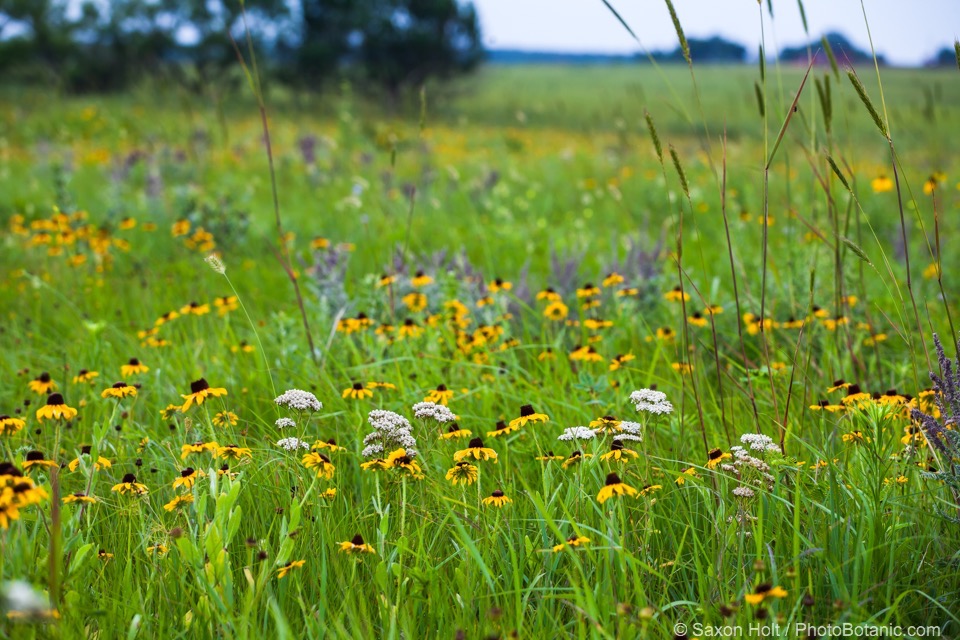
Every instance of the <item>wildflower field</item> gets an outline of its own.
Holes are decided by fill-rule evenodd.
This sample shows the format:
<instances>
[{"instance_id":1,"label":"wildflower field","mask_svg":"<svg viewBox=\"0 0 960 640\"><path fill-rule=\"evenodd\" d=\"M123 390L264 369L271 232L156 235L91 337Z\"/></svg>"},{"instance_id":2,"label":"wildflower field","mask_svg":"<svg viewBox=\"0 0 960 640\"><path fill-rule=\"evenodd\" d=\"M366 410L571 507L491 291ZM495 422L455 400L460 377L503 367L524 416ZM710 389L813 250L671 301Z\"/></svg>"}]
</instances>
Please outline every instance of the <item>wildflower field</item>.
<instances>
[{"instance_id":1,"label":"wildflower field","mask_svg":"<svg viewBox=\"0 0 960 640\"><path fill-rule=\"evenodd\" d=\"M960 374L956 361L957 265L948 240L960 232L960 165L953 147L960 124L959 71L816 67L697 67L491 67L455 86L386 112L345 87L321 98L265 87L265 117L243 76L228 95L190 94L156 80L124 96L60 97L4 88L0 105L0 218L2 222L0 360L0 551L7 606L3 637L190 638L694 637L700 625L768 625L793 638L798 625L927 626L926 636L960 637Z\"/></svg>"}]
</instances>

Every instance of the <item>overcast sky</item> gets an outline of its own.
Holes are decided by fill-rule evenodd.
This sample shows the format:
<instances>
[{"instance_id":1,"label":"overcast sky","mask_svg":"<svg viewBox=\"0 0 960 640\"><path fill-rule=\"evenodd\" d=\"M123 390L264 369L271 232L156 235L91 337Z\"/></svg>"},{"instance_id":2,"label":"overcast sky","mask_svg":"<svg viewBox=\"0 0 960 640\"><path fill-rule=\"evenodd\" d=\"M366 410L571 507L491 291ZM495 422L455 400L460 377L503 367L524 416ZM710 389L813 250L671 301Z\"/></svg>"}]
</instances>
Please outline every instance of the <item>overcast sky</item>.
<instances>
[{"instance_id":1,"label":"overcast sky","mask_svg":"<svg viewBox=\"0 0 960 640\"><path fill-rule=\"evenodd\" d=\"M579 52L635 52L639 48L600 0L473 0L480 16L486 47ZM951 47L960 30L960 0L863 0L877 51L894 64L908 65L923 63L944 46ZM672 0L687 37L703 37L718 34L744 44L750 52L756 51L760 41L760 11L756 0ZM648 50L671 49L678 44L665 2L661 0L609 0ZM805 0L804 5L811 35L818 38L827 31L841 31L856 45L867 49L869 44L860 0ZM774 20L770 20L764 0L764 21L769 49L806 42L797 0L774 0Z\"/></svg>"}]
</instances>

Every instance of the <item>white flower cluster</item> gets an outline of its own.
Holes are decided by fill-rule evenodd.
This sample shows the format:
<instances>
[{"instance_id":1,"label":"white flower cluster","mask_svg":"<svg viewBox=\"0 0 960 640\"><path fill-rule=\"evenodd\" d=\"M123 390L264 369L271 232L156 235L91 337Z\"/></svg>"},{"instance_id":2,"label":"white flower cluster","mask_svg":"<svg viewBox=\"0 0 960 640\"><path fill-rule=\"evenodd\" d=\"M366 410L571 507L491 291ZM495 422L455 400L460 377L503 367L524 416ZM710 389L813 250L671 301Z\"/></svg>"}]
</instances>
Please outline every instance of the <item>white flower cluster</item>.
<instances>
[{"instance_id":1,"label":"white flower cluster","mask_svg":"<svg viewBox=\"0 0 960 640\"><path fill-rule=\"evenodd\" d=\"M753 498L755 495L754 491L748 487L740 485L732 490L733 494L739 497L746 498Z\"/></svg>"},{"instance_id":2,"label":"white flower cluster","mask_svg":"<svg viewBox=\"0 0 960 640\"><path fill-rule=\"evenodd\" d=\"M369 412L368 421L374 429L362 440L365 447L361 452L364 457L380 456L393 449L403 447L409 457L417 456L416 445L416 440L411 432L412 428L408 420L399 414L390 411L377 409Z\"/></svg>"},{"instance_id":3,"label":"white flower cluster","mask_svg":"<svg viewBox=\"0 0 960 640\"><path fill-rule=\"evenodd\" d=\"M775 452L779 452L780 448L771 438L763 434L751 433L746 433L741 436L740 440L744 445L748 445L751 450L755 451L766 452L770 451Z\"/></svg>"},{"instance_id":4,"label":"white flower cluster","mask_svg":"<svg viewBox=\"0 0 960 640\"><path fill-rule=\"evenodd\" d=\"M275 426L280 429L285 428L291 428L296 426L296 423L293 419L285 417L281 417L275 421Z\"/></svg>"},{"instance_id":5,"label":"white flower cluster","mask_svg":"<svg viewBox=\"0 0 960 640\"><path fill-rule=\"evenodd\" d=\"M432 402L421 402L413 405L412 409L415 417L419 419L433 419L442 424L455 421L458 417L451 412L449 408L443 405Z\"/></svg>"},{"instance_id":6,"label":"white flower cluster","mask_svg":"<svg viewBox=\"0 0 960 640\"><path fill-rule=\"evenodd\" d=\"M596 432L592 429L582 426L565 428L563 432L557 439L561 441L584 440L592 439L596 437Z\"/></svg>"},{"instance_id":7,"label":"white flower cluster","mask_svg":"<svg viewBox=\"0 0 960 640\"><path fill-rule=\"evenodd\" d=\"M277 441L276 445L288 451L295 451L301 449L309 449L310 445L306 442L296 437L287 437Z\"/></svg>"},{"instance_id":8,"label":"white flower cluster","mask_svg":"<svg viewBox=\"0 0 960 640\"><path fill-rule=\"evenodd\" d=\"M634 405L638 412L645 412L657 415L666 415L672 413L674 409L672 403L668 401L665 393L658 391L644 388L639 390L633 391L630 396L630 400Z\"/></svg>"},{"instance_id":9,"label":"white flower cluster","mask_svg":"<svg viewBox=\"0 0 960 640\"><path fill-rule=\"evenodd\" d=\"M317 399L315 395L307 391L296 389L291 389L286 391L275 399L276 404L297 411L318 411L322 409L322 403Z\"/></svg>"}]
</instances>

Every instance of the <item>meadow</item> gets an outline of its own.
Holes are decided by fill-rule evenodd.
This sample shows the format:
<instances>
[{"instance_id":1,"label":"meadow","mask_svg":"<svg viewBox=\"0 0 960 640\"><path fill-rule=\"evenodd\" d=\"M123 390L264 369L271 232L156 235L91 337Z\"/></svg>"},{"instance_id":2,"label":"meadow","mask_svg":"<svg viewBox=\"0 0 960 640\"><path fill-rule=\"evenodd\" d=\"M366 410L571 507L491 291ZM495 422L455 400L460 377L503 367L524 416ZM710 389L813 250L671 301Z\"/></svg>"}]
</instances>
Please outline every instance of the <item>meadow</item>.
<instances>
[{"instance_id":1,"label":"meadow","mask_svg":"<svg viewBox=\"0 0 960 640\"><path fill-rule=\"evenodd\" d=\"M875 119L843 69L779 67L745 67L495 67L387 110L348 86L320 97L267 86L268 151L256 100L243 83L224 95L192 94L155 79L124 95L68 96L9 86L0 92L0 217L2 221L0 430L3 453L0 548L7 601L3 637L126 638L695 637L696 625L770 625L780 637L796 637L798 624L855 626L861 634L890 626L932 625L904 637L960 637L960 441L954 429L960 406L955 357L956 258L947 240L959 232L960 170L951 142L960 127L958 70L900 70L857 68Z\"/></svg>"}]
</instances>

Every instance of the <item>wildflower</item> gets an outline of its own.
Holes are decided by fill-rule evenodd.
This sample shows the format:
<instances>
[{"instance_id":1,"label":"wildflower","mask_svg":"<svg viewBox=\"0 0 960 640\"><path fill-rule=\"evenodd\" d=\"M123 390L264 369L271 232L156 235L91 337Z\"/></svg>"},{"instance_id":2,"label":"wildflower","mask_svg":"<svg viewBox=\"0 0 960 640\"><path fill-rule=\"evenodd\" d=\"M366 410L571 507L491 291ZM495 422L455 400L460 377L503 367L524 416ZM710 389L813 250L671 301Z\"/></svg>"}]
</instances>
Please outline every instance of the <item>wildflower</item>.
<instances>
[{"instance_id":1,"label":"wildflower","mask_svg":"<svg viewBox=\"0 0 960 640\"><path fill-rule=\"evenodd\" d=\"M673 340L676 336L676 332L670 327L660 327L656 330L655 335L656 339L665 342L669 342Z\"/></svg>"},{"instance_id":2,"label":"wildflower","mask_svg":"<svg viewBox=\"0 0 960 640\"><path fill-rule=\"evenodd\" d=\"M316 452L312 452L304 455L300 462L307 468L316 468L317 476L329 479L333 477L335 471L335 467L325 455Z\"/></svg>"},{"instance_id":3,"label":"wildflower","mask_svg":"<svg viewBox=\"0 0 960 640\"><path fill-rule=\"evenodd\" d=\"M296 426L296 422L292 419L287 417L280 417L275 422L275 426L279 429L288 428L292 428Z\"/></svg>"},{"instance_id":4,"label":"wildflower","mask_svg":"<svg viewBox=\"0 0 960 640\"><path fill-rule=\"evenodd\" d=\"M859 385L854 384L847 388L847 395L841 399L841 403L845 406L849 407L853 405L857 407L861 407L871 399L870 394L862 391Z\"/></svg>"},{"instance_id":5,"label":"wildflower","mask_svg":"<svg viewBox=\"0 0 960 640\"><path fill-rule=\"evenodd\" d=\"M566 469L578 463L582 462L583 459L593 457L593 454L584 454L579 450L575 450L563 461L562 468Z\"/></svg>"},{"instance_id":6,"label":"wildflower","mask_svg":"<svg viewBox=\"0 0 960 640\"><path fill-rule=\"evenodd\" d=\"M4 414L5 415L0 415L0 436L7 435L12 435L23 429L25 425L25 421L21 419L9 416Z\"/></svg>"},{"instance_id":7,"label":"wildflower","mask_svg":"<svg viewBox=\"0 0 960 640\"><path fill-rule=\"evenodd\" d=\"M590 422L589 426L595 428L595 431L599 434L609 431L619 430L621 422L616 417L607 415L609 416L603 416Z\"/></svg>"},{"instance_id":8,"label":"wildflower","mask_svg":"<svg viewBox=\"0 0 960 640\"><path fill-rule=\"evenodd\" d=\"M611 272L606 276L602 282L602 286L606 288L622 284L625 280L623 276L615 272Z\"/></svg>"},{"instance_id":9,"label":"wildflower","mask_svg":"<svg viewBox=\"0 0 960 640\"><path fill-rule=\"evenodd\" d=\"M637 412L644 412L656 415L666 415L673 412L673 406L671 402L667 400L667 396L664 392L644 388L636 391L632 392L629 398L634 405Z\"/></svg>"},{"instance_id":10,"label":"wildflower","mask_svg":"<svg viewBox=\"0 0 960 640\"><path fill-rule=\"evenodd\" d=\"M505 281L500 278L496 278L491 282L487 284L487 288L489 289L491 293L496 293L500 291L510 291L513 286L511 282Z\"/></svg>"},{"instance_id":11,"label":"wildflower","mask_svg":"<svg viewBox=\"0 0 960 640\"><path fill-rule=\"evenodd\" d=\"M181 411L186 413L193 403L200 405L209 397L218 397L227 395L226 388L211 388L204 377L190 383L190 394L181 396L185 401Z\"/></svg>"},{"instance_id":12,"label":"wildflower","mask_svg":"<svg viewBox=\"0 0 960 640\"><path fill-rule=\"evenodd\" d=\"M577 298L590 298L601 295L601 289L591 283L586 283L583 287L576 289L576 294Z\"/></svg>"},{"instance_id":13,"label":"wildflower","mask_svg":"<svg viewBox=\"0 0 960 640\"><path fill-rule=\"evenodd\" d=\"M600 460L607 461L611 460L618 461L625 461L631 458L637 458L639 454L635 451L624 448L622 441L614 440L611 444L611 450L608 452L600 456Z\"/></svg>"},{"instance_id":14,"label":"wildflower","mask_svg":"<svg viewBox=\"0 0 960 640\"><path fill-rule=\"evenodd\" d=\"M73 377L73 384L88 383L92 383L95 378L99 376L99 372L82 369L78 371L77 375Z\"/></svg>"},{"instance_id":15,"label":"wildflower","mask_svg":"<svg viewBox=\"0 0 960 640\"><path fill-rule=\"evenodd\" d=\"M337 494L337 488L327 488L324 492L320 494L323 499L331 500L335 498Z\"/></svg>"},{"instance_id":16,"label":"wildflower","mask_svg":"<svg viewBox=\"0 0 960 640\"><path fill-rule=\"evenodd\" d=\"M365 387L363 383L359 382L354 382L351 387L344 389L341 396L346 399L356 399L361 400L365 398L373 396L373 391Z\"/></svg>"},{"instance_id":17,"label":"wildflower","mask_svg":"<svg viewBox=\"0 0 960 640\"><path fill-rule=\"evenodd\" d=\"M498 508L501 508L507 504L512 502L512 499L505 495L502 490L496 489L498 490L493 491L491 495L483 499L482 502L484 506L494 506Z\"/></svg>"},{"instance_id":18,"label":"wildflower","mask_svg":"<svg viewBox=\"0 0 960 640\"><path fill-rule=\"evenodd\" d=\"M552 547L553 552L556 553L561 551L566 548L574 548L584 546L590 543L591 541L588 537L573 535L564 542Z\"/></svg>"},{"instance_id":19,"label":"wildflower","mask_svg":"<svg viewBox=\"0 0 960 640\"><path fill-rule=\"evenodd\" d=\"M230 411L222 411L214 415L211 422L216 426L220 427L229 426L237 426L239 418L236 414Z\"/></svg>"},{"instance_id":20,"label":"wildflower","mask_svg":"<svg viewBox=\"0 0 960 640\"><path fill-rule=\"evenodd\" d=\"M723 306L715 304L711 304L706 307L703 311L703 315L715 315L723 313Z\"/></svg>"},{"instance_id":21,"label":"wildflower","mask_svg":"<svg viewBox=\"0 0 960 640\"><path fill-rule=\"evenodd\" d=\"M633 497L638 495L638 491L634 488L624 483L616 473L611 473L607 475L605 485L600 491L597 496L598 502L602 504L612 497L615 496L625 495Z\"/></svg>"},{"instance_id":22,"label":"wildflower","mask_svg":"<svg viewBox=\"0 0 960 640\"><path fill-rule=\"evenodd\" d=\"M810 410L823 410L833 413L845 411L846 407L841 404L833 404L828 400L821 400L817 404L808 406Z\"/></svg>"},{"instance_id":23,"label":"wildflower","mask_svg":"<svg viewBox=\"0 0 960 640\"><path fill-rule=\"evenodd\" d=\"M553 350L553 349L548 347L538 355L538 361L554 360L556 359L556 355Z\"/></svg>"},{"instance_id":24,"label":"wildflower","mask_svg":"<svg viewBox=\"0 0 960 640\"><path fill-rule=\"evenodd\" d=\"M762 452L779 452L780 448L770 437L762 434L752 433L746 433L741 436L740 440L744 445L748 445L751 450Z\"/></svg>"},{"instance_id":25,"label":"wildflower","mask_svg":"<svg viewBox=\"0 0 960 640\"><path fill-rule=\"evenodd\" d=\"M137 388L124 382L120 381L107 388L102 391L101 396L103 398L114 398L121 399L130 396L137 396Z\"/></svg>"},{"instance_id":26,"label":"wildflower","mask_svg":"<svg viewBox=\"0 0 960 640\"><path fill-rule=\"evenodd\" d=\"M171 512L183 506L194 502L194 496L191 494L186 494L182 495L179 495L175 497L163 507L166 511Z\"/></svg>"},{"instance_id":27,"label":"wildflower","mask_svg":"<svg viewBox=\"0 0 960 640\"><path fill-rule=\"evenodd\" d=\"M222 316L239 308L239 301L236 295L218 297L214 299L214 305L218 312L218 315Z\"/></svg>"},{"instance_id":28,"label":"wildflower","mask_svg":"<svg viewBox=\"0 0 960 640\"><path fill-rule=\"evenodd\" d=\"M779 586L773 586L768 583L764 583L757 586L751 594L745 594L744 599L748 604L755 605L762 603L765 600L771 598L785 598L788 594L786 590Z\"/></svg>"},{"instance_id":29,"label":"wildflower","mask_svg":"<svg viewBox=\"0 0 960 640\"><path fill-rule=\"evenodd\" d=\"M684 362L675 362L671 363L671 367L676 371L682 374L688 374L693 372L694 368L692 364Z\"/></svg>"},{"instance_id":30,"label":"wildflower","mask_svg":"<svg viewBox=\"0 0 960 640\"><path fill-rule=\"evenodd\" d=\"M454 392L446 387L444 384L439 384L434 390L430 390L424 399L424 402L428 402L446 406L453 397Z\"/></svg>"},{"instance_id":31,"label":"wildflower","mask_svg":"<svg viewBox=\"0 0 960 640\"><path fill-rule=\"evenodd\" d=\"M157 555L165 555L170 550L167 546L161 543L160 543L146 547L146 553L153 553Z\"/></svg>"},{"instance_id":32,"label":"wildflower","mask_svg":"<svg viewBox=\"0 0 960 640\"><path fill-rule=\"evenodd\" d=\"M503 420L496 422L495 429L486 433L487 437L498 437L502 435L507 435L519 429L519 425L515 425L511 422L509 425Z\"/></svg>"},{"instance_id":33,"label":"wildflower","mask_svg":"<svg viewBox=\"0 0 960 640\"><path fill-rule=\"evenodd\" d=\"M39 451L34 450L28 452L25 457L24 461L22 465L24 470L28 470L34 467L42 467L53 468L59 465L54 461L45 459L43 453Z\"/></svg>"},{"instance_id":34,"label":"wildflower","mask_svg":"<svg viewBox=\"0 0 960 640\"><path fill-rule=\"evenodd\" d=\"M546 300L550 302L560 301L562 296L553 289L549 287L543 290L542 290L536 294L535 298L537 301Z\"/></svg>"},{"instance_id":35,"label":"wildflower","mask_svg":"<svg viewBox=\"0 0 960 640\"><path fill-rule=\"evenodd\" d=\"M275 404L297 411L320 411L323 405L313 393L297 389L291 389L286 391L275 399Z\"/></svg>"},{"instance_id":36,"label":"wildflower","mask_svg":"<svg viewBox=\"0 0 960 640\"><path fill-rule=\"evenodd\" d=\"M401 469L405 470L415 479L420 479L424 477L420 466L408 452L402 447L391 452L385 461L386 468Z\"/></svg>"},{"instance_id":37,"label":"wildflower","mask_svg":"<svg viewBox=\"0 0 960 640\"><path fill-rule=\"evenodd\" d=\"M420 288L428 285L434 282L431 276L425 274L422 270L418 270L414 275L414 276L411 280L411 286L416 288Z\"/></svg>"},{"instance_id":38,"label":"wildflower","mask_svg":"<svg viewBox=\"0 0 960 640\"><path fill-rule=\"evenodd\" d=\"M89 456L91 452L92 448L90 445L85 445L81 447L80 456L68 463L68 467L69 471L74 472L80 464L82 456ZM113 465L110 460L102 456L99 456L94 464L94 470L99 471L104 468L109 468Z\"/></svg>"},{"instance_id":39,"label":"wildflower","mask_svg":"<svg viewBox=\"0 0 960 640\"><path fill-rule=\"evenodd\" d=\"M196 442L192 444L184 444L181 448L181 460L185 460L189 455L206 451L212 452L215 456L220 447L218 443L214 441L210 442Z\"/></svg>"},{"instance_id":40,"label":"wildflower","mask_svg":"<svg viewBox=\"0 0 960 640\"><path fill-rule=\"evenodd\" d=\"M679 285L664 294L664 298L669 301L676 302L682 301L687 301L690 299L690 295L683 291L681 286Z\"/></svg>"},{"instance_id":41,"label":"wildflower","mask_svg":"<svg viewBox=\"0 0 960 640\"><path fill-rule=\"evenodd\" d=\"M41 375L28 383L29 388L35 393L39 395L45 395L57 388L57 384L52 379L48 372L43 372Z\"/></svg>"},{"instance_id":42,"label":"wildflower","mask_svg":"<svg viewBox=\"0 0 960 640\"><path fill-rule=\"evenodd\" d=\"M48 396L46 404L36 411L37 420L41 422L45 419L53 420L58 419L70 420L76 416L78 412L75 408L69 407L65 402L62 395L57 392Z\"/></svg>"},{"instance_id":43,"label":"wildflower","mask_svg":"<svg viewBox=\"0 0 960 640\"><path fill-rule=\"evenodd\" d=\"M894 187L893 181L884 174L881 174L871 181L871 187L875 193L890 192Z\"/></svg>"},{"instance_id":44,"label":"wildflower","mask_svg":"<svg viewBox=\"0 0 960 640\"><path fill-rule=\"evenodd\" d=\"M253 346L249 344L245 341L241 341L236 345L231 346L231 352L236 353L251 353L255 350Z\"/></svg>"},{"instance_id":45,"label":"wildflower","mask_svg":"<svg viewBox=\"0 0 960 640\"><path fill-rule=\"evenodd\" d=\"M399 328L398 335L402 338L406 337L415 338L419 337L424 331L415 321L408 317Z\"/></svg>"},{"instance_id":46,"label":"wildflower","mask_svg":"<svg viewBox=\"0 0 960 640\"><path fill-rule=\"evenodd\" d=\"M197 479L207 475L201 470L196 470L191 467L185 467L180 473L180 477L175 479L172 485L174 489L181 487L187 490L191 490Z\"/></svg>"},{"instance_id":47,"label":"wildflower","mask_svg":"<svg viewBox=\"0 0 960 640\"><path fill-rule=\"evenodd\" d=\"M569 309L561 300L556 300L545 306L543 313L547 319L555 321L560 321L565 319L569 313Z\"/></svg>"},{"instance_id":48,"label":"wildflower","mask_svg":"<svg viewBox=\"0 0 960 640\"><path fill-rule=\"evenodd\" d=\"M221 458L231 458L238 460L245 456L252 459L252 453L251 449L232 444L226 446L218 447L216 451L216 457Z\"/></svg>"},{"instance_id":49,"label":"wildflower","mask_svg":"<svg viewBox=\"0 0 960 640\"><path fill-rule=\"evenodd\" d=\"M360 464L362 470L369 471L381 471L387 469L387 464L385 460L381 458L377 458Z\"/></svg>"},{"instance_id":50,"label":"wildflower","mask_svg":"<svg viewBox=\"0 0 960 640\"><path fill-rule=\"evenodd\" d=\"M697 472L695 467L689 467L681 471L680 475L675 479L675 483L679 486L682 486L686 482L687 478L693 477L697 477Z\"/></svg>"},{"instance_id":51,"label":"wildflower","mask_svg":"<svg viewBox=\"0 0 960 640\"><path fill-rule=\"evenodd\" d=\"M182 219L175 222L172 226L172 236L177 237L186 235L190 232L191 224L189 220Z\"/></svg>"},{"instance_id":52,"label":"wildflower","mask_svg":"<svg viewBox=\"0 0 960 640\"><path fill-rule=\"evenodd\" d=\"M167 407L161 410L161 415L164 420L168 420L175 414L181 412L181 405L169 404Z\"/></svg>"},{"instance_id":53,"label":"wildflower","mask_svg":"<svg viewBox=\"0 0 960 640\"><path fill-rule=\"evenodd\" d=\"M465 461L455 463L452 468L448 470L445 477L449 481L454 485L461 484L469 486L478 480L479 473L479 468Z\"/></svg>"},{"instance_id":54,"label":"wildflower","mask_svg":"<svg viewBox=\"0 0 960 640\"><path fill-rule=\"evenodd\" d=\"M472 432L459 426L457 422L452 422L445 433L440 436L441 439L456 439L465 438L471 436Z\"/></svg>"},{"instance_id":55,"label":"wildflower","mask_svg":"<svg viewBox=\"0 0 960 640\"><path fill-rule=\"evenodd\" d=\"M733 489L732 492L735 496L746 499L753 498L755 495L754 491L750 488L742 485Z\"/></svg>"},{"instance_id":56,"label":"wildflower","mask_svg":"<svg viewBox=\"0 0 960 640\"><path fill-rule=\"evenodd\" d=\"M294 569L300 568L305 564L306 560L296 560L287 563L279 568L277 572L277 578L280 579L284 578L289 573Z\"/></svg>"},{"instance_id":57,"label":"wildflower","mask_svg":"<svg viewBox=\"0 0 960 640\"><path fill-rule=\"evenodd\" d=\"M687 320L689 324L698 327L705 327L709 324L707 318L703 316L700 312L694 312L692 315L688 316Z\"/></svg>"},{"instance_id":58,"label":"wildflower","mask_svg":"<svg viewBox=\"0 0 960 640\"><path fill-rule=\"evenodd\" d=\"M632 354L628 353L626 354L619 354L612 359L608 369L611 371L615 371L619 369L627 362L634 360L635 356Z\"/></svg>"},{"instance_id":59,"label":"wildflower","mask_svg":"<svg viewBox=\"0 0 960 640\"><path fill-rule=\"evenodd\" d=\"M639 288L635 287L627 287L619 290L616 295L618 297L631 297L639 295Z\"/></svg>"},{"instance_id":60,"label":"wildflower","mask_svg":"<svg viewBox=\"0 0 960 640\"><path fill-rule=\"evenodd\" d=\"M310 447L309 443L295 437L280 438L275 445L288 451L297 451L300 449L309 449Z\"/></svg>"},{"instance_id":61,"label":"wildflower","mask_svg":"<svg viewBox=\"0 0 960 640\"><path fill-rule=\"evenodd\" d=\"M128 363L121 366L121 375L125 378L150 371L148 367L140 362L137 358L131 358Z\"/></svg>"},{"instance_id":62,"label":"wildflower","mask_svg":"<svg viewBox=\"0 0 960 640\"><path fill-rule=\"evenodd\" d=\"M827 389L827 393L831 393L838 390L845 389L849 388L853 384L842 379L838 379L833 382L831 386Z\"/></svg>"},{"instance_id":63,"label":"wildflower","mask_svg":"<svg viewBox=\"0 0 960 640\"><path fill-rule=\"evenodd\" d=\"M715 469L720 464L722 460L731 458L732 457L730 453L724 452L718 448L713 448L708 453L708 460L705 466L710 469Z\"/></svg>"},{"instance_id":64,"label":"wildflower","mask_svg":"<svg viewBox=\"0 0 960 640\"><path fill-rule=\"evenodd\" d=\"M427 307L427 298L424 294L417 292L411 292L401 298L401 300L406 307L413 313L417 313L423 310Z\"/></svg>"},{"instance_id":65,"label":"wildflower","mask_svg":"<svg viewBox=\"0 0 960 640\"><path fill-rule=\"evenodd\" d=\"M521 405L520 412L520 416L510 421L510 426L518 428L524 426L528 423L544 423L550 420L546 414L537 413L530 404Z\"/></svg>"},{"instance_id":66,"label":"wildflower","mask_svg":"<svg viewBox=\"0 0 960 640\"><path fill-rule=\"evenodd\" d=\"M96 503L97 499L93 496L89 496L81 492L76 493L64 496L62 500L64 504L80 503L91 504Z\"/></svg>"},{"instance_id":67,"label":"wildflower","mask_svg":"<svg viewBox=\"0 0 960 640\"><path fill-rule=\"evenodd\" d=\"M147 487L143 484L137 482L136 476L132 473L128 473L123 476L120 483L114 485L111 490L120 493L121 495L128 494L142 495L148 492Z\"/></svg>"},{"instance_id":68,"label":"wildflower","mask_svg":"<svg viewBox=\"0 0 960 640\"><path fill-rule=\"evenodd\" d=\"M595 362L599 362L603 360L603 358L592 346L588 345L586 346L579 346L572 351L569 356L569 359L574 361Z\"/></svg>"},{"instance_id":69,"label":"wildflower","mask_svg":"<svg viewBox=\"0 0 960 640\"><path fill-rule=\"evenodd\" d=\"M202 304L192 301L181 308L180 311L181 315L193 315L200 316L205 315L210 312L210 304Z\"/></svg>"},{"instance_id":70,"label":"wildflower","mask_svg":"<svg viewBox=\"0 0 960 640\"><path fill-rule=\"evenodd\" d=\"M432 402L422 402L411 406L414 412L414 416L419 419L432 419L441 424L455 421L458 417L450 411L446 406Z\"/></svg>"},{"instance_id":71,"label":"wildflower","mask_svg":"<svg viewBox=\"0 0 960 640\"><path fill-rule=\"evenodd\" d=\"M454 453L454 462L459 462L466 458L473 457L474 459L483 461L490 460L497 461L497 454L493 449L485 447L481 438L474 438L470 440L467 448Z\"/></svg>"},{"instance_id":72,"label":"wildflower","mask_svg":"<svg viewBox=\"0 0 960 640\"><path fill-rule=\"evenodd\" d=\"M358 533L349 541L339 543L341 552L348 554L357 554L366 553L375 554L376 552L372 546L365 543L363 537Z\"/></svg>"},{"instance_id":73,"label":"wildflower","mask_svg":"<svg viewBox=\"0 0 960 640\"><path fill-rule=\"evenodd\" d=\"M661 490L662 486L658 484L652 485L646 485L638 491L640 496L646 496L654 492Z\"/></svg>"},{"instance_id":74,"label":"wildflower","mask_svg":"<svg viewBox=\"0 0 960 640\"><path fill-rule=\"evenodd\" d=\"M869 441L869 439L865 437L862 431L858 430L854 430L854 431L843 434L842 437L843 442L849 444L861 444Z\"/></svg>"},{"instance_id":75,"label":"wildflower","mask_svg":"<svg viewBox=\"0 0 960 640\"><path fill-rule=\"evenodd\" d=\"M396 282L396 277L391 275L386 274L382 274L378 280L376 285L378 288L387 286L391 285Z\"/></svg>"}]
</instances>

